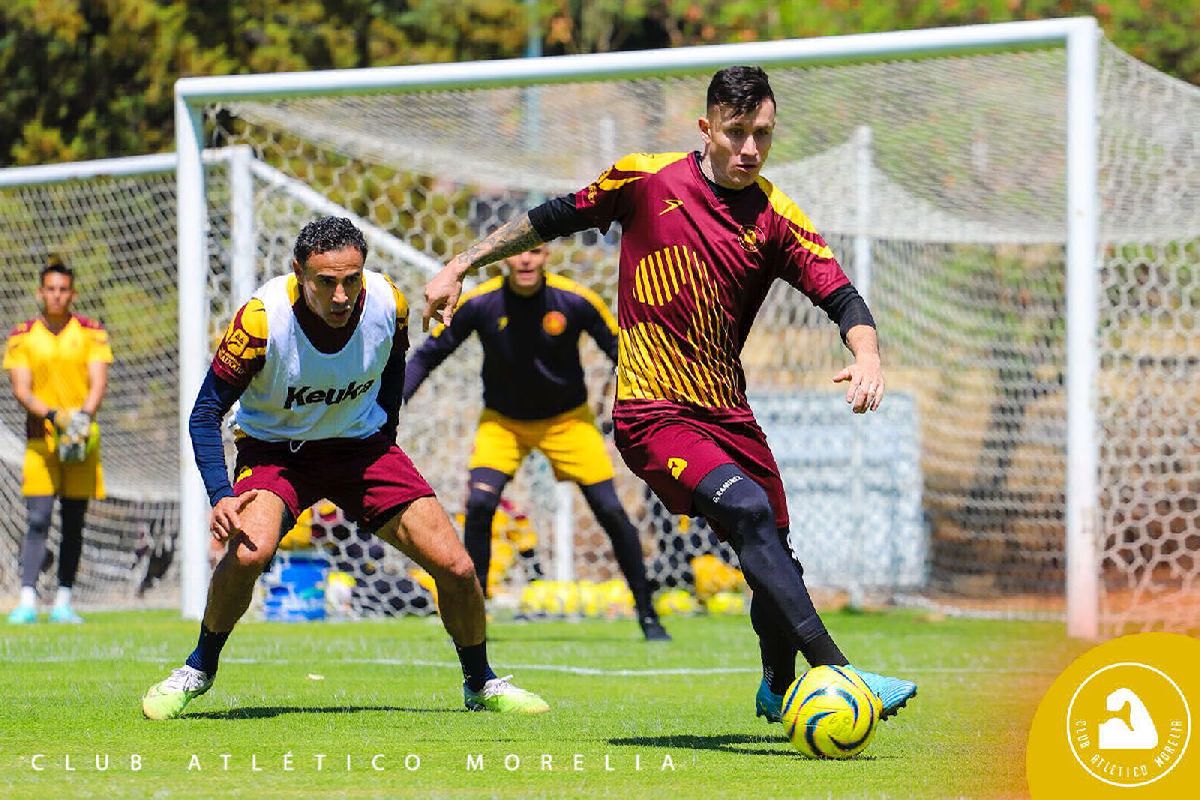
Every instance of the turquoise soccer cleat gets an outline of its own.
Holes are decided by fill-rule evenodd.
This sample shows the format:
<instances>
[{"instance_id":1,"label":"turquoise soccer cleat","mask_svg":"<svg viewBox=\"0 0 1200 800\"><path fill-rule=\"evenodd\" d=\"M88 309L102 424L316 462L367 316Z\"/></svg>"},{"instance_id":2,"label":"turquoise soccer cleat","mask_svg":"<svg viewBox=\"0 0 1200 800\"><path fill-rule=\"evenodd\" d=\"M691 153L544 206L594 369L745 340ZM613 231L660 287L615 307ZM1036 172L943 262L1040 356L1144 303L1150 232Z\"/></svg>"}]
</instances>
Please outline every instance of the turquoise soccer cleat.
<instances>
[{"instance_id":1,"label":"turquoise soccer cleat","mask_svg":"<svg viewBox=\"0 0 1200 800\"><path fill-rule=\"evenodd\" d=\"M846 664L846 668L852 669L881 701L883 709L879 719L886 719L894 715L907 704L908 700L917 695L917 685L913 682L907 680L885 676L865 671Z\"/></svg>"},{"instance_id":2,"label":"turquoise soccer cleat","mask_svg":"<svg viewBox=\"0 0 1200 800\"><path fill-rule=\"evenodd\" d=\"M84 619L80 616L68 605L56 605L49 614L49 621L53 623L66 624L79 624L84 622Z\"/></svg>"},{"instance_id":3,"label":"turquoise soccer cleat","mask_svg":"<svg viewBox=\"0 0 1200 800\"><path fill-rule=\"evenodd\" d=\"M467 709L474 711L489 711L499 713L541 714L550 711L550 707L542 698L535 694L522 689L509 682L512 675L488 680L482 690L478 692L471 691L464 683L464 703Z\"/></svg>"},{"instance_id":4,"label":"turquoise soccer cleat","mask_svg":"<svg viewBox=\"0 0 1200 800\"><path fill-rule=\"evenodd\" d=\"M36 623L37 618L37 614L36 610L33 606L25 605L19 605L10 612L7 618L8 623L16 625Z\"/></svg>"},{"instance_id":5,"label":"turquoise soccer cleat","mask_svg":"<svg viewBox=\"0 0 1200 800\"><path fill-rule=\"evenodd\" d=\"M191 700L207 692L213 684L213 678L199 670L186 665L174 670L169 677L149 689L142 701L142 709L145 717L152 720L164 720L178 717Z\"/></svg>"},{"instance_id":6,"label":"turquoise soccer cleat","mask_svg":"<svg viewBox=\"0 0 1200 800\"><path fill-rule=\"evenodd\" d=\"M782 696L772 692L765 678L761 682L756 697L756 716L765 717L768 723L780 723L782 718Z\"/></svg>"}]
</instances>

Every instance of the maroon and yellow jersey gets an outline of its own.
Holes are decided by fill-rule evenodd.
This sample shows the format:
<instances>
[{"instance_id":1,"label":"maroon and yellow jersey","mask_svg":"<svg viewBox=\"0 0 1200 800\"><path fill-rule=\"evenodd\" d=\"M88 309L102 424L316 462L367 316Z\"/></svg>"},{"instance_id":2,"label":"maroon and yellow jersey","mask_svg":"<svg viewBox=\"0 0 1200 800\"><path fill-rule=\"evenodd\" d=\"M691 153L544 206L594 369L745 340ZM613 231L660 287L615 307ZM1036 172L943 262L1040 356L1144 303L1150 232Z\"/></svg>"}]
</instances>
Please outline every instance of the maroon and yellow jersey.
<instances>
[{"instance_id":1,"label":"maroon and yellow jersey","mask_svg":"<svg viewBox=\"0 0 1200 800\"><path fill-rule=\"evenodd\" d=\"M725 417L750 415L740 354L755 317L773 281L782 278L817 303L850 281L806 215L781 191L764 178L744 190L718 195L700 172L698 159L690 153L628 154L575 196L576 211L603 230L616 220L622 224L618 294L619 353L617 407L658 401L718 411Z\"/></svg>"},{"instance_id":2,"label":"maroon and yellow jersey","mask_svg":"<svg viewBox=\"0 0 1200 800\"><path fill-rule=\"evenodd\" d=\"M40 317L23 322L12 329L6 343L2 365L5 370L30 369L33 395L52 409L79 409L87 398L89 387L88 363L97 362L111 364L113 360L108 334L100 322L74 313L63 328L57 334L50 331ZM48 433L49 423L27 413L27 434L32 440Z\"/></svg>"}]
</instances>

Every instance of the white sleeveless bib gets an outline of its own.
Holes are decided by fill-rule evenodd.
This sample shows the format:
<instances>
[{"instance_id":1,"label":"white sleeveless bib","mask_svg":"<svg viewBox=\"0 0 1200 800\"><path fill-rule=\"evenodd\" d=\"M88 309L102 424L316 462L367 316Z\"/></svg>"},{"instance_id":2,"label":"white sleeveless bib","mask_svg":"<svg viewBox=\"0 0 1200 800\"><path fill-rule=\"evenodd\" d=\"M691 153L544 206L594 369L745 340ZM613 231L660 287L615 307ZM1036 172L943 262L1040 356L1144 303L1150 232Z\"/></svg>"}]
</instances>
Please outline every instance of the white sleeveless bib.
<instances>
[{"instance_id":1,"label":"white sleeveless bib","mask_svg":"<svg viewBox=\"0 0 1200 800\"><path fill-rule=\"evenodd\" d=\"M381 375L390 355L396 324L397 307L392 289L382 274L364 269L365 305L355 330L347 343L337 353L323 354L309 342L293 312L288 290L290 274L271 279L254 294L265 306L267 321L267 341L264 365L241 396L235 424L247 435L265 441L303 441L334 438L366 438L380 430L387 417L377 400Z\"/></svg>"}]
</instances>

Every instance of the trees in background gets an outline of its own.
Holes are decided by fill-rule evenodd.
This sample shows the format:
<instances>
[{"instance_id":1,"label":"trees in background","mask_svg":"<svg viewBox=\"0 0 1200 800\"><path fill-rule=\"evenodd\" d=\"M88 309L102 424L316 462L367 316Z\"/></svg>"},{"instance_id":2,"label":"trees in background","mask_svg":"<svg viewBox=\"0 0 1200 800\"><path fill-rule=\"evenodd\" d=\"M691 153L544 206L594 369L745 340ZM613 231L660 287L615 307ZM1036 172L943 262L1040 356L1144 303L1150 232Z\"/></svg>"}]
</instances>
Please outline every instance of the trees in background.
<instances>
[{"instance_id":1,"label":"trees in background","mask_svg":"<svg viewBox=\"0 0 1200 800\"><path fill-rule=\"evenodd\" d=\"M30 164L167 151L173 148L172 83L181 76L344 68L516 57L525 53L529 7L521 0L230 0L221 4L196 0L9 0L0 8L0 165ZM1193 0L1110 0L1101 3L1064 0L883 0L818 0L780 3L761 0L535 0L546 55L800 37L1093 14L1117 46L1175 77L1200 84L1200 9Z\"/></svg>"}]
</instances>

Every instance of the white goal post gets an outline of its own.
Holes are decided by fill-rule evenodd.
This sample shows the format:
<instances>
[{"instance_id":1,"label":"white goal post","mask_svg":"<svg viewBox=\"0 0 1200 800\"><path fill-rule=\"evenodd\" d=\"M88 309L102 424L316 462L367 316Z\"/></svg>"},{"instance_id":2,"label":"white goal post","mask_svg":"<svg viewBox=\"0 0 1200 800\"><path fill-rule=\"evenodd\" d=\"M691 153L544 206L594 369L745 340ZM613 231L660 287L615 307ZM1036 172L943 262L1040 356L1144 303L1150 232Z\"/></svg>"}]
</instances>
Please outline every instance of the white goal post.
<instances>
[{"instance_id":1,"label":"white goal post","mask_svg":"<svg viewBox=\"0 0 1200 800\"><path fill-rule=\"evenodd\" d=\"M1120 573L1123 543L1110 541L1113 513L1102 498L1119 493L1119 481L1102 483L1100 424L1101 356L1100 349L1102 274L1114 261L1106 261L1103 249L1169 240L1187 248L1200 234L1185 221L1153 220L1144 234L1137 219L1120 221L1128 229L1102 235L1101 56L1126 69L1124 57L1104 42L1094 18L1078 18L758 43L551 58L261 75L186 78L176 84L178 194L180 407L179 412L182 611L194 619L202 613L207 579L206 498L191 459L187 428L190 398L194 398L207 365L210 324L205 296L209 265L203 148L212 138L214 108L243 122L219 144L245 143L279 155L291 169L312 176L309 187L320 194L340 180L334 160L420 172L428 197L438 193L439 170L454 170L454 161L403 150L398 124L423 112L400 103L371 105L371 99L403 97L415 104L422 98L445 104L456 127L430 134L448 140L464 172L476 171L475 177L445 177L456 186L507 186L526 201L570 187L582 175L596 175L606 164L601 157L616 157L615 141L625 144L617 113L589 120L584 109L578 126L589 140L601 141L588 156L590 166L557 172L525 166L528 175L512 178L487 160L496 153L473 154L494 123L471 109L507 109L535 97L521 123L506 128L525 130L522 148L537 151L544 139L574 147L557 128L553 134L527 130L551 116L546 107L556 87L574 88L599 83L634 86L633 94L652 84L659 108L673 97L669 81L706 78L714 69L738 63L760 64L803 85L805 71L820 70L822 79L893 62L983 64L972 75L977 83L997 53L1017 60L1001 69L1023 69L1025 54L1051 50L1062 51L1064 59L1031 66L1063 84L1061 106L1049 114L1061 128L1061 145L1054 153L1039 147L1039 154L1049 160L1043 171L1052 175L1044 187L1013 186L1014 178L1001 173L988 126L1003 124L993 118L1001 101L980 109L973 128L961 137L974 170L965 177L981 180L979 205L966 208L953 204L963 202L962 176L948 176L939 184L911 187L889 179L885 163L858 170L843 194L872 199L872 211L857 206L843 227L831 205L823 205L821 181L804 182L841 152L835 144L785 143L789 124L806 110L781 105L779 138L765 174L780 183L813 218L819 230L838 237L843 246L835 249L858 283L871 282L872 307L887 300L886 273L881 264L871 267L873 250L898 260L930 292L942 279L930 277L948 251L959 261L1034 262L1050 251L1062 253L1045 257L1064 266L1062 282L1038 297L1062 316L1061 340L1052 343L1061 387L1057 404L1063 409L1062 442L1039 442L1035 428L1043 419L1017 421L1025 427L1014 434L1031 454L1041 449L1060 453L1045 462L1063 465L1051 482L1061 486L1061 506L1037 512L1050 520L1044 528L1061 532L1061 557L1050 554L1044 560L1065 579L1065 613L1069 635L1091 638L1102 632L1103 563ZM1005 564L1003 553L1023 547L1021 509L1001 508L1019 493L1009 487L994 490L983 480L947 491L927 481L926 494L933 504L951 505L969 496L978 514L1004 519L995 525L996 565ZM863 133L845 139L852 151L867 152L887 133L887 114L855 116L861 109L849 102L837 125ZM913 364L901 363L899 372L910 377L923 439L954 436L954 431L939 431L929 416L941 412L928 399L927 375ZM991 429L980 422L970 458L991 458L996 470L1016 469L1013 462L1034 457L1006 443L989 456ZM921 230L897 236L888 234L888 203L899 200ZM413 246L434 262L446 257L446 240L457 246L471 237L459 232L431 245L432 233ZM987 216L988 208L1031 201L1029 213L994 221ZM895 312L896 338L920 338L922 328ZM926 469L950 474L963 471L937 455L921 457ZM768 382L770 390L786 392L819 384L799 376L794 382ZM1019 416L1046 391L1027 387L1012 390L1021 393ZM947 536L970 539L970 515L961 515ZM1171 573L1171 579L1189 589L1195 581L1195 567ZM944 581L950 592L971 585L977 576L963 574ZM1144 570L1125 582L1136 599L1145 587ZM388 210L384 227L395 231L408 217ZM968 362L962 382L991 380ZM1007 325L1025 339L1039 335L1020 322ZM1024 299L1011 310L995 313L1007 320L1022 314ZM1001 363L994 382L997 387L1013 372ZM988 350L1001 361L1013 341ZM1024 230L1019 240L1006 239L1006 227ZM769 307L783 309L788 301L772 296ZM927 150L948 147L945 141L928 141ZM1001 267L985 266L979 274L1000 274ZM1131 620L1114 610L1113 625ZM387 189L371 210L386 206ZM921 160L921 151L909 151L908 160ZM411 302L417 306L422 299L409 288ZM791 335L781 322L780 342ZM791 320L801 313L786 305ZM1013 249L1022 249L1021 258L1010 258ZM954 229L936 227L947 219ZM987 397L1003 395L1002 386Z\"/></svg>"}]
</instances>

